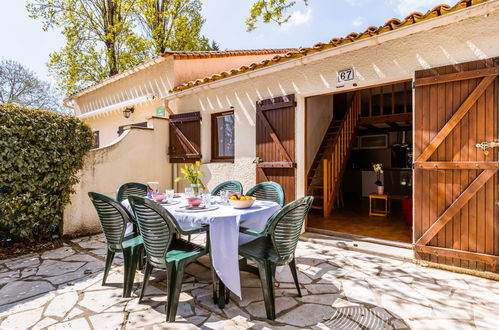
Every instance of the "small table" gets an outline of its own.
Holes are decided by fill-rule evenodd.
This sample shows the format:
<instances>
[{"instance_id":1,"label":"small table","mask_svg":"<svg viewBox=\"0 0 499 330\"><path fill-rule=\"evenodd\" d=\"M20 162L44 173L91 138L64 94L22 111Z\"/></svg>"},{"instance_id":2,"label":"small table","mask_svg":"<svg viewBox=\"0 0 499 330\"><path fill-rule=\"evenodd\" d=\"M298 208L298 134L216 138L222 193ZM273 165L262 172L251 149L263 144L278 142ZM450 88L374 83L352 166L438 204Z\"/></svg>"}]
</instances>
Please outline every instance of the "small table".
<instances>
[{"instance_id":1,"label":"small table","mask_svg":"<svg viewBox=\"0 0 499 330\"><path fill-rule=\"evenodd\" d=\"M380 194L373 193L369 194L369 216L387 216L390 212L390 195L386 194ZM376 200L384 200L384 209L376 209Z\"/></svg>"},{"instance_id":2,"label":"small table","mask_svg":"<svg viewBox=\"0 0 499 330\"><path fill-rule=\"evenodd\" d=\"M167 204L162 206L170 212L176 219L182 228L188 229L193 226L197 226L202 224L211 226L209 232L211 244L210 251L212 260L212 265L217 276L221 279L220 287L223 298L225 291L225 286L240 298L242 298L240 280L240 270L245 270L250 266L239 262L238 246L246 243L255 239L257 237L239 233L240 224L244 224L244 227L259 231L264 229L268 219L276 212L281 209L280 205L274 202L256 200L253 206L247 209L236 209L227 204L213 204L219 207L215 210L203 212L179 212L178 208L187 204L183 198L180 203L171 205ZM131 211L131 207L127 199L121 202L124 207ZM218 304L222 309L224 305L224 299L219 299Z\"/></svg>"}]
</instances>

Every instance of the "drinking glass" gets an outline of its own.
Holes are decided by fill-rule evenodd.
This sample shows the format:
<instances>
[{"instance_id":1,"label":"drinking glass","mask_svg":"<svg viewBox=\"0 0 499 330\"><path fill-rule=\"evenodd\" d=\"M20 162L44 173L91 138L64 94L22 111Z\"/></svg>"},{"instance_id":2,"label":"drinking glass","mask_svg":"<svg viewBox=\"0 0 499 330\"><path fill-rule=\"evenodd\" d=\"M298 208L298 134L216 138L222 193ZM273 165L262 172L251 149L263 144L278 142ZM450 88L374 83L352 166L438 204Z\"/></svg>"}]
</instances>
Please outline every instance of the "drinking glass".
<instances>
[{"instance_id":1,"label":"drinking glass","mask_svg":"<svg viewBox=\"0 0 499 330\"><path fill-rule=\"evenodd\" d=\"M169 202L173 200L175 192L173 189L167 189L165 192L167 202Z\"/></svg>"},{"instance_id":2,"label":"drinking glass","mask_svg":"<svg viewBox=\"0 0 499 330\"><path fill-rule=\"evenodd\" d=\"M185 197L188 198L193 197L194 194L193 189L192 187L189 187L185 188Z\"/></svg>"},{"instance_id":3,"label":"drinking glass","mask_svg":"<svg viewBox=\"0 0 499 330\"><path fill-rule=\"evenodd\" d=\"M203 203L208 209L211 205L211 194L207 193L204 193L202 196L203 200Z\"/></svg>"},{"instance_id":4,"label":"drinking glass","mask_svg":"<svg viewBox=\"0 0 499 330\"><path fill-rule=\"evenodd\" d=\"M224 204L228 203L227 191L223 190L220 193L220 195L221 203Z\"/></svg>"}]
</instances>

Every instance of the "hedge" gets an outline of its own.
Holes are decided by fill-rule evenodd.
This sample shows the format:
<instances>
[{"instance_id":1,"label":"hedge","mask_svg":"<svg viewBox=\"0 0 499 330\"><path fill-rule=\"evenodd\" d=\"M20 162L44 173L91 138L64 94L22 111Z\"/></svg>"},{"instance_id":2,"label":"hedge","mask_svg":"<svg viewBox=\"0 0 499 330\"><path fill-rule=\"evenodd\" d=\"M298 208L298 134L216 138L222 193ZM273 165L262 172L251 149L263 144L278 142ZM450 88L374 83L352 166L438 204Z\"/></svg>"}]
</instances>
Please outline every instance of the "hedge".
<instances>
[{"instance_id":1,"label":"hedge","mask_svg":"<svg viewBox=\"0 0 499 330\"><path fill-rule=\"evenodd\" d=\"M62 220L64 206L68 203L74 186L78 181L77 172L83 167L83 156L92 146L92 133L90 127L79 120L75 117L44 110L25 108L9 104L0 104L0 230L5 232L12 238L16 240L26 239L31 241L44 236L52 229L56 228Z\"/></svg>"}]
</instances>

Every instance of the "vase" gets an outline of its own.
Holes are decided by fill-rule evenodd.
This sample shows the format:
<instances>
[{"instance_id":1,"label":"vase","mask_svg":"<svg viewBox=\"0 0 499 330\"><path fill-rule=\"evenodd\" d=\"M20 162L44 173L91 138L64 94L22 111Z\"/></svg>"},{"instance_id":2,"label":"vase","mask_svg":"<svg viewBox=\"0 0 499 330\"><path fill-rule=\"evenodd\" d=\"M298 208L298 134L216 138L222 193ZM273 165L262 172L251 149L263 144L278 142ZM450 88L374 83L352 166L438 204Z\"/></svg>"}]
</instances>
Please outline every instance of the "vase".
<instances>
[{"instance_id":1,"label":"vase","mask_svg":"<svg viewBox=\"0 0 499 330\"><path fill-rule=\"evenodd\" d=\"M378 185L377 188L377 194L379 195L383 195L384 193L384 186L380 185Z\"/></svg>"},{"instance_id":2,"label":"vase","mask_svg":"<svg viewBox=\"0 0 499 330\"><path fill-rule=\"evenodd\" d=\"M195 197L199 197L201 195L202 191L202 185L200 184L191 184L191 188L193 189L193 196Z\"/></svg>"}]
</instances>

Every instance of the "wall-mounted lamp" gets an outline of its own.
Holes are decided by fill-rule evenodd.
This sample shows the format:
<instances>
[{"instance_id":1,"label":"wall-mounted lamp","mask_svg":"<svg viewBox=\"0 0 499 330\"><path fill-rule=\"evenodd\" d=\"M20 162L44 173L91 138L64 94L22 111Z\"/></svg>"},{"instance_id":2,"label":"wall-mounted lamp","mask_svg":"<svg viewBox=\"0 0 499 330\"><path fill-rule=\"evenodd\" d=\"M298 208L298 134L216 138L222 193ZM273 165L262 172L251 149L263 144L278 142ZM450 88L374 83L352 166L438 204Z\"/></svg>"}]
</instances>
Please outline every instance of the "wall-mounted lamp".
<instances>
[{"instance_id":1,"label":"wall-mounted lamp","mask_svg":"<svg viewBox=\"0 0 499 330\"><path fill-rule=\"evenodd\" d=\"M124 117L128 119L134 111L134 107L127 107L123 112Z\"/></svg>"}]
</instances>

